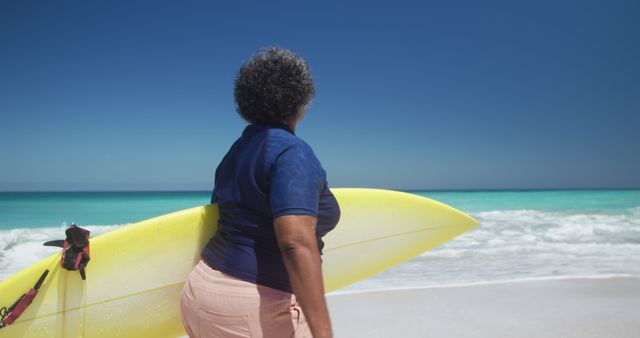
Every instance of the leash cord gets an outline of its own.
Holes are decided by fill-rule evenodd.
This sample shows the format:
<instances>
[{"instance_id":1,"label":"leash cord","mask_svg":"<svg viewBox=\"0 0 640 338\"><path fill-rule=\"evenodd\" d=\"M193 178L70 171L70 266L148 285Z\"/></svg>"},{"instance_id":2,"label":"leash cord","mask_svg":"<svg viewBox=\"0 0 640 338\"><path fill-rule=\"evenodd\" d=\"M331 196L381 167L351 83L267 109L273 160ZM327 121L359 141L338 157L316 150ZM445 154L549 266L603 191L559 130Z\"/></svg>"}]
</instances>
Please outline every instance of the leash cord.
<instances>
[{"instance_id":1,"label":"leash cord","mask_svg":"<svg viewBox=\"0 0 640 338\"><path fill-rule=\"evenodd\" d=\"M6 307L2 307L1 309L0 307L0 329L4 327L4 323L3 323L5 316L6 318L7 313L7 309Z\"/></svg>"}]
</instances>

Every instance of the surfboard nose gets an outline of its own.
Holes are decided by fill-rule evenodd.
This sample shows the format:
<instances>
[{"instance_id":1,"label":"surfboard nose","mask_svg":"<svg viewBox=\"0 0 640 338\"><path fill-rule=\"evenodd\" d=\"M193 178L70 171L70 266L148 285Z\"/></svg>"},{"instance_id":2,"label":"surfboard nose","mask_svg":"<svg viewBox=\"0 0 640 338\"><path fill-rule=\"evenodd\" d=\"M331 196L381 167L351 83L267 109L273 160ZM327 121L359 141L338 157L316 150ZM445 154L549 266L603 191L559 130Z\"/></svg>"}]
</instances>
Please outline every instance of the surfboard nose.
<instances>
[{"instance_id":1,"label":"surfboard nose","mask_svg":"<svg viewBox=\"0 0 640 338\"><path fill-rule=\"evenodd\" d=\"M460 211L444 204L418 195L395 191L371 189L356 189L344 188L332 190L342 209L342 213L340 221L334 230L324 237L325 244L323 262L326 290L331 291L367 278L410 259L438 246L477 226L479 222Z\"/></svg>"}]
</instances>

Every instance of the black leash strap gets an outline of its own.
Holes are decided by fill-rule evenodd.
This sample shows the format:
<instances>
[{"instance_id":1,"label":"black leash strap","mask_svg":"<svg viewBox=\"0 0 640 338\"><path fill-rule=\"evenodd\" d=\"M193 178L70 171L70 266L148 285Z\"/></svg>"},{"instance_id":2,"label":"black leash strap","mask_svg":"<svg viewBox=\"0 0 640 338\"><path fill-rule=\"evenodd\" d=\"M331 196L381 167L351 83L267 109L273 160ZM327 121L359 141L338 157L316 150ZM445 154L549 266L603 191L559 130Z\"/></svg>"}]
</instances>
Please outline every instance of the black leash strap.
<instances>
[{"instance_id":1,"label":"black leash strap","mask_svg":"<svg viewBox=\"0 0 640 338\"><path fill-rule=\"evenodd\" d=\"M13 323L28 307L36 296L39 289L42 285L50 270L45 270L40 277L36 283L33 288L29 289L25 294L21 295L15 303L8 308L4 307L0 308L0 329L4 327Z\"/></svg>"}]
</instances>

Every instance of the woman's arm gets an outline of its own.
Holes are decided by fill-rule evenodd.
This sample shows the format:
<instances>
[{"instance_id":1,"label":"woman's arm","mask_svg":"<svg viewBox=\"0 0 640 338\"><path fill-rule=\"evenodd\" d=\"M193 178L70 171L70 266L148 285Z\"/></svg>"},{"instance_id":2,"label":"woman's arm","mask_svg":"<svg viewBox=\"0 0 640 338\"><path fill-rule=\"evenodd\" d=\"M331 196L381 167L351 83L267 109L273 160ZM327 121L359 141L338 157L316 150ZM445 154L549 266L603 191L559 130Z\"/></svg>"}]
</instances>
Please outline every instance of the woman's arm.
<instances>
[{"instance_id":1,"label":"woman's arm","mask_svg":"<svg viewBox=\"0 0 640 338\"><path fill-rule=\"evenodd\" d=\"M314 338L332 338L331 324L325 298L320 255L316 240L315 226L317 221L316 217L301 215L286 215L274 219L274 227L279 247L282 253L284 262L288 272L293 291L304 312Z\"/></svg>"}]
</instances>

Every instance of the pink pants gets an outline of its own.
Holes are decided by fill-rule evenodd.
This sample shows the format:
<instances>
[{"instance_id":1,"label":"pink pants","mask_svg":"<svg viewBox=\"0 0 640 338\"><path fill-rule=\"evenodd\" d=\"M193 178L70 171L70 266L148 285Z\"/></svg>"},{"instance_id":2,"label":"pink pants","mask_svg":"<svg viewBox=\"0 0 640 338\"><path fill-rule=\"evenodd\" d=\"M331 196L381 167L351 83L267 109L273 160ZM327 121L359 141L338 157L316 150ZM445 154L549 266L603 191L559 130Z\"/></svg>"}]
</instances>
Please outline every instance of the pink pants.
<instances>
[{"instance_id":1,"label":"pink pants","mask_svg":"<svg viewBox=\"0 0 640 338\"><path fill-rule=\"evenodd\" d=\"M242 337L261 338L283 338L287 337L302 338L312 338L311 334L303 313L293 294L267 287L240 280L213 269L200 260L189 275L182 290L181 305L181 311L183 324L188 335L193 338L238 338Z\"/></svg>"}]
</instances>

